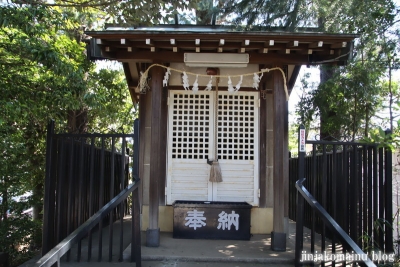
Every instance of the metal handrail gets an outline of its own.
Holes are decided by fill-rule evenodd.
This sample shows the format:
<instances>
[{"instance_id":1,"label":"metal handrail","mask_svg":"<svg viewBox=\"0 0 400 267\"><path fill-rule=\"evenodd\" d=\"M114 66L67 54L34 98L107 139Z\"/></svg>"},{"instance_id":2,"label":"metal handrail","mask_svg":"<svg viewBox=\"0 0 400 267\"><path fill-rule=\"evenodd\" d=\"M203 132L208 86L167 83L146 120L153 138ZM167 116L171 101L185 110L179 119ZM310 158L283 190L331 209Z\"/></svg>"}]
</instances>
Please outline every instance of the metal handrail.
<instances>
[{"instance_id":1,"label":"metal handrail","mask_svg":"<svg viewBox=\"0 0 400 267\"><path fill-rule=\"evenodd\" d=\"M327 212L302 184L307 179L303 178L296 181L296 188L303 198L312 208L314 210L318 213L325 224L336 236L342 243L342 244L348 251L352 251L358 255L362 255L360 258L365 266L370 267L377 267L370 259L362 250ZM302 222L297 221L296 224L299 223L300 224L296 229L296 256L300 255L302 248L302 243L300 247L298 242L302 240L303 236L302 232ZM296 263L297 264L298 259L296 257ZM301 203L297 203L301 206ZM301 228L301 231L297 231ZM366 260L363 259L366 258Z\"/></svg>"},{"instance_id":2,"label":"metal handrail","mask_svg":"<svg viewBox=\"0 0 400 267\"><path fill-rule=\"evenodd\" d=\"M64 255L76 244L84 237L88 234L91 229L92 229L115 208L123 201L128 197L128 195L139 188L140 179L135 177L135 181L129 185L116 196L112 199L97 212L68 236L36 262L34 266L37 267L49 267L57 262L57 266L60 266L60 258ZM141 258L139 254L139 258L136 258L136 266L141 266ZM134 214L132 214L132 220L134 220ZM139 235L135 238L140 238L140 233ZM135 242L137 244L141 242Z\"/></svg>"}]
</instances>

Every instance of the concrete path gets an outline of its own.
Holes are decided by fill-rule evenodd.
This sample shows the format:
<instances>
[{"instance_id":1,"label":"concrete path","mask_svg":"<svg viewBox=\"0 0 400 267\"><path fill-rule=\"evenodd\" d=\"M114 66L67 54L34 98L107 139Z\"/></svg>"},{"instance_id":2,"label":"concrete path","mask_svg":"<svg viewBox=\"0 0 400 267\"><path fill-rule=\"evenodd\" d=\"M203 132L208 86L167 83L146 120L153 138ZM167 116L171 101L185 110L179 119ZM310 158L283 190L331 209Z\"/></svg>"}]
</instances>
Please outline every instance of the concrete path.
<instances>
[{"instance_id":1,"label":"concrete path","mask_svg":"<svg viewBox=\"0 0 400 267\"><path fill-rule=\"evenodd\" d=\"M283 267L294 266L295 223L290 222L290 233L287 240L287 250L284 252L276 252L271 250L271 240L270 235L253 235L250 240L218 240L196 239L176 239L172 238L172 233L166 233L162 232L160 238L160 247L145 247L145 233L142 233L142 267L209 267L213 266L228 267L251 267L272 266ZM87 260L87 240L83 240L82 245L82 261L76 262L76 248L72 249L71 255L72 260L67 262L62 258L61 267L97 267L116 266L114 267L136 266L136 264L129 262L130 254L130 245L128 241L130 234L130 225L129 218L125 219L123 224L124 232L124 238L123 245L125 249L123 253L123 261L119 262L119 245L120 223L115 223L113 229L113 241L112 262L108 262L108 227L104 228L103 233L103 246L102 250L103 258L102 262L97 262L98 252L98 238L97 233L93 234L93 240L92 259L89 263ZM21 266L28 267L32 267L35 259Z\"/></svg>"}]
</instances>

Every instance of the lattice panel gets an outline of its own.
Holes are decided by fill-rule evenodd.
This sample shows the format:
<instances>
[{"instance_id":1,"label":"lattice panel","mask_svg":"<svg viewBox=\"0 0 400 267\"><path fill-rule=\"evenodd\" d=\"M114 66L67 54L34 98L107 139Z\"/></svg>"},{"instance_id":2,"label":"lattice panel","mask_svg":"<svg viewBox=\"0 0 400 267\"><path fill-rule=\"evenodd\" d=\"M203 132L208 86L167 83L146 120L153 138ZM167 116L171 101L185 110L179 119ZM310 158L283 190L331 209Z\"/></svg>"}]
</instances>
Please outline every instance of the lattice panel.
<instances>
[{"instance_id":1,"label":"lattice panel","mask_svg":"<svg viewBox=\"0 0 400 267\"><path fill-rule=\"evenodd\" d=\"M202 94L173 94L172 97L173 110L172 123L172 159L207 159L209 151L210 113L209 107L211 106L210 100L210 95Z\"/></svg>"},{"instance_id":2,"label":"lattice panel","mask_svg":"<svg viewBox=\"0 0 400 267\"><path fill-rule=\"evenodd\" d=\"M218 110L218 159L235 160L254 160L255 149L254 145L255 135L255 115L256 99L254 95L236 95L225 94L223 95L219 95Z\"/></svg>"}]
</instances>

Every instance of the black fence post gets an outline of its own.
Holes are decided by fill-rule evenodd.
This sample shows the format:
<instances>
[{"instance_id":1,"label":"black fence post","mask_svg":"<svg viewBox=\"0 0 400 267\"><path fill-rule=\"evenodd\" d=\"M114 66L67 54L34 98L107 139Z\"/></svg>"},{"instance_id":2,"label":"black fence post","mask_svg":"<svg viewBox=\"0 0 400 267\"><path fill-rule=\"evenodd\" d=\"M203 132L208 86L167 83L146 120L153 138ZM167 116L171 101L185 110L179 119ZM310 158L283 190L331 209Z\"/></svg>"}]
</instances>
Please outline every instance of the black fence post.
<instances>
[{"instance_id":1,"label":"black fence post","mask_svg":"<svg viewBox=\"0 0 400 267\"><path fill-rule=\"evenodd\" d=\"M51 120L48 125L47 129L46 148L46 158L45 181L44 209L43 223L42 242L42 256L46 254L53 247L54 231L54 223L53 219L55 214L55 179L51 176L52 170L52 162L54 155L52 155L53 151L53 144L54 126L55 124L53 120Z\"/></svg>"},{"instance_id":2,"label":"black fence post","mask_svg":"<svg viewBox=\"0 0 400 267\"><path fill-rule=\"evenodd\" d=\"M393 248L393 222L392 213L393 209L392 198L393 194L392 189L392 151L390 146L385 146L385 176L384 180L385 198L385 220L391 224L389 225L385 225L385 253L389 253L394 251ZM391 133L390 129L385 131L386 137L390 142L391 139Z\"/></svg>"},{"instance_id":3,"label":"black fence post","mask_svg":"<svg viewBox=\"0 0 400 267\"><path fill-rule=\"evenodd\" d=\"M295 255L295 267L302 266L300 261L303 248L303 238L304 216L304 199L298 191L297 193L297 197L296 232ZM298 179L304 179L304 169L305 153L306 149L305 144L306 137L305 128L303 125L300 125L299 130L298 140L299 144L298 153L299 163L298 167L299 171Z\"/></svg>"}]
</instances>

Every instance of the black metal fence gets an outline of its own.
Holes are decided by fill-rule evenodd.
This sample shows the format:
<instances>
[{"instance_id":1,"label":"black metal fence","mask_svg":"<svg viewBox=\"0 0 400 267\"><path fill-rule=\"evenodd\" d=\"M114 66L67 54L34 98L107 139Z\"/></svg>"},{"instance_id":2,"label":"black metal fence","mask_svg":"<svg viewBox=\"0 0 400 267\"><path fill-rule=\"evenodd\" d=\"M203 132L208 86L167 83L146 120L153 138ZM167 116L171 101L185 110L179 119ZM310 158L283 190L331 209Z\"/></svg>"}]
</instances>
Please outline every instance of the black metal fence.
<instances>
[{"instance_id":1,"label":"black metal fence","mask_svg":"<svg viewBox=\"0 0 400 267\"><path fill-rule=\"evenodd\" d=\"M289 163L289 218L296 221L297 194L295 184L298 179L306 178L304 185L322 206L355 242L364 249L378 249L387 253L393 251L392 218L392 150L387 147L382 147L377 144L366 144L354 142L343 142L311 141L307 140L304 145L313 147L307 157L304 152L299 152L299 158L290 158ZM325 251L327 239L334 245L334 237L326 229L311 207L307 205L304 210L304 226L311 229L311 251L315 252L315 234L321 234L321 249Z\"/></svg>"},{"instance_id":2,"label":"black metal fence","mask_svg":"<svg viewBox=\"0 0 400 267\"><path fill-rule=\"evenodd\" d=\"M371 259L371 256L364 252L336 222L314 197L309 192L303 185L305 178L302 178L296 182L296 188L298 191L298 199L296 225L296 231L295 266L299 267L305 264L308 266L337 266L354 266L377 267ZM329 252L324 249L317 253L317 251L305 251L303 246L304 242L304 201L311 207L318 217L323 223L326 228L330 230L333 245ZM324 255L323 257L319 255Z\"/></svg>"},{"instance_id":3,"label":"black metal fence","mask_svg":"<svg viewBox=\"0 0 400 267\"><path fill-rule=\"evenodd\" d=\"M42 256L80 226L112 199L125 189L129 182L137 176L137 161L129 160L133 155L133 145L138 144L138 137L131 134L59 134L54 133L54 122L51 122L48 127L44 209L43 236ZM126 199L104 218L99 222L98 229L102 229L106 225L110 225L117 220L123 221L124 216L130 213ZM80 242L78 247L78 261L80 257ZM109 242L113 243L111 231ZM108 247L112 249L112 244Z\"/></svg>"}]
</instances>

